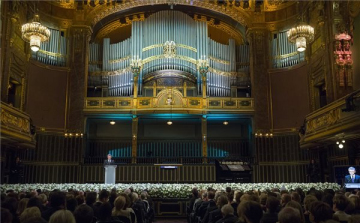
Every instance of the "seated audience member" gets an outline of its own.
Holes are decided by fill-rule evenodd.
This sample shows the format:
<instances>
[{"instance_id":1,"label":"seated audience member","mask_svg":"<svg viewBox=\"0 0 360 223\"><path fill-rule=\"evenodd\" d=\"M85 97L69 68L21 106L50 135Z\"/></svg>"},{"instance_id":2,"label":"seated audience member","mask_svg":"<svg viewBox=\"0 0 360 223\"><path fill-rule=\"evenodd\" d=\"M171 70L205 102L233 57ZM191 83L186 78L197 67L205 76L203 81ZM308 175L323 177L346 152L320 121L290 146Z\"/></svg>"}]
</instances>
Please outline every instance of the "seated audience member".
<instances>
[{"instance_id":1,"label":"seated audience member","mask_svg":"<svg viewBox=\"0 0 360 223\"><path fill-rule=\"evenodd\" d=\"M1 208L1 223L12 223L13 217L13 216L8 209L4 208Z\"/></svg>"},{"instance_id":2,"label":"seated audience member","mask_svg":"<svg viewBox=\"0 0 360 223\"><path fill-rule=\"evenodd\" d=\"M66 205L66 197L64 193L60 192L54 192L50 194L50 209L49 207L46 211L42 212L42 218L43 218L48 221L49 221L50 217L53 214L57 211L64 209L65 209Z\"/></svg>"},{"instance_id":3,"label":"seated audience member","mask_svg":"<svg viewBox=\"0 0 360 223\"><path fill-rule=\"evenodd\" d=\"M94 213L92 208L85 204L83 204L78 206L77 206L74 212L74 216L76 220L76 223L92 223L94 219Z\"/></svg>"},{"instance_id":4,"label":"seated audience member","mask_svg":"<svg viewBox=\"0 0 360 223\"><path fill-rule=\"evenodd\" d=\"M285 207L279 212L278 217L279 223L301 223L301 219L300 212L296 209L289 207Z\"/></svg>"},{"instance_id":5,"label":"seated audience member","mask_svg":"<svg viewBox=\"0 0 360 223\"><path fill-rule=\"evenodd\" d=\"M97 216L98 210L96 206L94 206L94 205L96 201L97 193L95 192L88 192L90 193L86 193L85 201L87 205L91 207L92 208L94 212L94 216Z\"/></svg>"},{"instance_id":6,"label":"seated audience member","mask_svg":"<svg viewBox=\"0 0 360 223\"><path fill-rule=\"evenodd\" d=\"M27 204L27 208L32 207L38 207L41 213L42 212L43 212L45 208L44 207L42 201L37 197L39 196L33 196L35 197L31 197L28 202Z\"/></svg>"},{"instance_id":7,"label":"seated audience member","mask_svg":"<svg viewBox=\"0 0 360 223\"><path fill-rule=\"evenodd\" d=\"M67 200L67 210L71 211L73 214L78 205L77 200L73 197Z\"/></svg>"},{"instance_id":8,"label":"seated audience member","mask_svg":"<svg viewBox=\"0 0 360 223\"><path fill-rule=\"evenodd\" d=\"M222 217L220 220L216 221L216 223L233 223L237 222L238 219L235 215L234 217L234 211L233 207L229 204L225 204L221 209Z\"/></svg>"},{"instance_id":9,"label":"seated audience member","mask_svg":"<svg viewBox=\"0 0 360 223\"><path fill-rule=\"evenodd\" d=\"M149 198L148 193L145 191L143 191L140 196L141 200L144 202L146 210L146 216L148 223L150 223L154 221L155 216L155 212L153 208L152 200L150 199ZM187 214L190 214L192 209L189 209L190 213Z\"/></svg>"},{"instance_id":10,"label":"seated audience member","mask_svg":"<svg viewBox=\"0 0 360 223\"><path fill-rule=\"evenodd\" d=\"M99 207L102 203L108 202L109 198L109 194L110 195L108 191L104 189L100 191L98 200L94 205L95 207Z\"/></svg>"},{"instance_id":11,"label":"seated audience member","mask_svg":"<svg viewBox=\"0 0 360 223\"><path fill-rule=\"evenodd\" d=\"M27 204L29 200L29 198L22 198L18 203L18 207L16 212L17 216L20 216L25 209L27 208Z\"/></svg>"},{"instance_id":12,"label":"seated audience member","mask_svg":"<svg viewBox=\"0 0 360 223\"><path fill-rule=\"evenodd\" d=\"M352 215L349 219L348 223L360 223L360 215L358 214L354 214L356 215Z\"/></svg>"},{"instance_id":13,"label":"seated audience member","mask_svg":"<svg viewBox=\"0 0 360 223\"><path fill-rule=\"evenodd\" d=\"M262 219L262 223L274 223L278 222L278 211L280 206L280 202L276 197L272 196L268 196L266 203L266 211L263 215Z\"/></svg>"},{"instance_id":14,"label":"seated audience member","mask_svg":"<svg viewBox=\"0 0 360 223\"><path fill-rule=\"evenodd\" d=\"M355 195L350 195L349 198L350 201L353 205L354 209L353 209L351 214L353 215L357 215L360 214L360 197L359 197Z\"/></svg>"},{"instance_id":15,"label":"seated audience member","mask_svg":"<svg viewBox=\"0 0 360 223\"><path fill-rule=\"evenodd\" d=\"M260 221L263 215L263 212L261 206L258 202L252 201L242 201L238 207L237 213L238 211L238 216L244 219L246 223L260 223Z\"/></svg>"},{"instance_id":16,"label":"seated audience member","mask_svg":"<svg viewBox=\"0 0 360 223\"><path fill-rule=\"evenodd\" d=\"M115 217L120 220L126 223L131 223L131 215L129 211L127 210L125 210L126 200L124 196L118 196L115 201L114 203L114 207L112 211L112 216Z\"/></svg>"},{"instance_id":17,"label":"seated audience member","mask_svg":"<svg viewBox=\"0 0 360 223\"><path fill-rule=\"evenodd\" d=\"M281 206L284 207L285 207L287 203L291 201L291 195L290 195L287 193L283 193L281 196Z\"/></svg>"},{"instance_id":18,"label":"seated audience member","mask_svg":"<svg viewBox=\"0 0 360 223\"><path fill-rule=\"evenodd\" d=\"M224 194L225 195L220 195L217 199L216 203L217 205L217 209L213 210L214 211L209 212L209 223L214 223L221 219L223 217L222 214L221 210L223 206L228 204L228 197Z\"/></svg>"},{"instance_id":19,"label":"seated audience member","mask_svg":"<svg viewBox=\"0 0 360 223\"><path fill-rule=\"evenodd\" d=\"M303 209L301 205L297 201L293 200L289 202L286 205L286 207L291 207L298 210L300 214L301 219L301 223L305 223L304 215L303 213Z\"/></svg>"},{"instance_id":20,"label":"seated audience member","mask_svg":"<svg viewBox=\"0 0 360 223\"><path fill-rule=\"evenodd\" d=\"M137 193L133 192L132 194L131 192L133 199L132 198L133 203L132 208L135 213L137 221L137 223L141 223L145 222L146 218L146 214L145 205L143 201L139 198Z\"/></svg>"},{"instance_id":21,"label":"seated audience member","mask_svg":"<svg viewBox=\"0 0 360 223\"><path fill-rule=\"evenodd\" d=\"M4 208L6 209L12 214L13 218L13 223L15 223L19 222L19 221L16 214L18 202L16 198L12 197L9 197L5 198L5 199L1 205L3 209Z\"/></svg>"},{"instance_id":22,"label":"seated audience member","mask_svg":"<svg viewBox=\"0 0 360 223\"><path fill-rule=\"evenodd\" d=\"M314 196L312 195L307 195L306 197L305 195L303 207L304 207L304 213L305 223L311 223L310 218L309 219L310 215L310 210L311 204L319 200Z\"/></svg>"},{"instance_id":23,"label":"seated audience member","mask_svg":"<svg viewBox=\"0 0 360 223\"><path fill-rule=\"evenodd\" d=\"M330 206L324 202L316 201L317 202L313 202L310 208L310 221L313 223L317 223L324 222L333 218L333 212Z\"/></svg>"},{"instance_id":24,"label":"seated audience member","mask_svg":"<svg viewBox=\"0 0 360 223\"><path fill-rule=\"evenodd\" d=\"M300 195L296 192L292 192L291 195L291 200L298 202L300 205L301 203L301 199Z\"/></svg>"},{"instance_id":25,"label":"seated audience member","mask_svg":"<svg viewBox=\"0 0 360 223\"><path fill-rule=\"evenodd\" d=\"M85 203L85 199L84 195L80 195L80 194L75 197L75 198L77 201L78 205L81 205Z\"/></svg>"},{"instance_id":26,"label":"seated audience member","mask_svg":"<svg viewBox=\"0 0 360 223\"><path fill-rule=\"evenodd\" d=\"M50 223L76 223L75 219L73 215L70 211L66 210L59 210L57 211L51 215L49 222Z\"/></svg>"},{"instance_id":27,"label":"seated audience member","mask_svg":"<svg viewBox=\"0 0 360 223\"><path fill-rule=\"evenodd\" d=\"M194 205L195 201L199 198L199 193L197 189L198 188L193 188L192 190L192 194L191 198L189 202L188 214L190 214L192 212Z\"/></svg>"},{"instance_id":28,"label":"seated audience member","mask_svg":"<svg viewBox=\"0 0 360 223\"><path fill-rule=\"evenodd\" d=\"M40 217L32 217L27 219L22 223L48 223L47 221Z\"/></svg>"},{"instance_id":29,"label":"seated audience member","mask_svg":"<svg viewBox=\"0 0 360 223\"><path fill-rule=\"evenodd\" d=\"M22 223L26 220L31 217L41 217L41 213L39 208L37 207L28 207L30 208L26 208L20 216L19 219L20 219L20 223Z\"/></svg>"},{"instance_id":30,"label":"seated audience member","mask_svg":"<svg viewBox=\"0 0 360 223\"><path fill-rule=\"evenodd\" d=\"M207 201L204 201L198 209L198 212L196 214L201 220L203 219L208 209L208 207L216 207L216 202L214 200L215 196L215 192L213 190L209 190L208 192Z\"/></svg>"},{"instance_id":31,"label":"seated audience member","mask_svg":"<svg viewBox=\"0 0 360 223\"><path fill-rule=\"evenodd\" d=\"M216 197L215 200L212 200L215 202L215 206L211 205L213 203L209 203L209 204L206 210L204 217L202 219L202 223L208 223L210 219L210 212L215 211L217 209L218 209L219 198L221 197L222 202L222 205L224 205L228 203L227 198L225 193L218 193L214 196ZM217 213L221 215L221 211Z\"/></svg>"},{"instance_id":32,"label":"seated audience member","mask_svg":"<svg viewBox=\"0 0 360 223\"><path fill-rule=\"evenodd\" d=\"M344 195L340 194L338 194L334 196L333 203L333 211L335 212L334 215L334 219L338 220L341 222L348 222L348 220L350 217L350 215L346 214L345 211L350 202L348 198Z\"/></svg>"},{"instance_id":33,"label":"seated audience member","mask_svg":"<svg viewBox=\"0 0 360 223\"><path fill-rule=\"evenodd\" d=\"M95 223L124 223L117 218L112 216L112 207L109 202L105 202L104 204L103 202L99 208L99 217L97 222Z\"/></svg>"}]
</instances>

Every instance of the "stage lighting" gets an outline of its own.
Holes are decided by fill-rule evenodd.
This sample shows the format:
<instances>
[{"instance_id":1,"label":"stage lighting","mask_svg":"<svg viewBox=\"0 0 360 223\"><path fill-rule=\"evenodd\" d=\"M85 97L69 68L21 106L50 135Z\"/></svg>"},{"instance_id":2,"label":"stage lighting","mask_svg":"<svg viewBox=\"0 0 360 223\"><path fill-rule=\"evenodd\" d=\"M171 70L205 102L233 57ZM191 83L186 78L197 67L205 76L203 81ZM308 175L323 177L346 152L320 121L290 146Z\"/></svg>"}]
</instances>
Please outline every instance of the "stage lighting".
<instances>
[{"instance_id":1,"label":"stage lighting","mask_svg":"<svg viewBox=\"0 0 360 223\"><path fill-rule=\"evenodd\" d=\"M116 122L112 120L110 122L111 125L115 125Z\"/></svg>"}]
</instances>

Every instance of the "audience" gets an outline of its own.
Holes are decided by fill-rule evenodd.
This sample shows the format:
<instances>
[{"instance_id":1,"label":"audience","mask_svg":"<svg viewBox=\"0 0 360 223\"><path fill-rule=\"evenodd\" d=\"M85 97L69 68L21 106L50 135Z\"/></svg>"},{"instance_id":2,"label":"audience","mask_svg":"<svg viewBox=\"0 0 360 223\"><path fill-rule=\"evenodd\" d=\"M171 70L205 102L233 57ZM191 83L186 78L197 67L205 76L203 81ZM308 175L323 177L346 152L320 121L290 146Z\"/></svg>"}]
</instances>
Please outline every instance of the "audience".
<instances>
[{"instance_id":1,"label":"audience","mask_svg":"<svg viewBox=\"0 0 360 223\"><path fill-rule=\"evenodd\" d=\"M204 190L192 189L187 212L189 223L360 223L360 194L357 190L351 193L329 190L319 191L313 188L305 193L299 189L286 191L283 187L281 191L275 189L260 193L256 191L234 191L229 187L224 190L215 190L211 188ZM38 190L17 193L11 190L1 194L1 222L8 223L136 223L152 223L154 219L154 205L147 191L141 191L140 197L131 187L123 192L118 192L115 188L110 191L102 190L98 193L93 191L82 192L71 190L64 192L57 190L50 192Z\"/></svg>"}]
</instances>

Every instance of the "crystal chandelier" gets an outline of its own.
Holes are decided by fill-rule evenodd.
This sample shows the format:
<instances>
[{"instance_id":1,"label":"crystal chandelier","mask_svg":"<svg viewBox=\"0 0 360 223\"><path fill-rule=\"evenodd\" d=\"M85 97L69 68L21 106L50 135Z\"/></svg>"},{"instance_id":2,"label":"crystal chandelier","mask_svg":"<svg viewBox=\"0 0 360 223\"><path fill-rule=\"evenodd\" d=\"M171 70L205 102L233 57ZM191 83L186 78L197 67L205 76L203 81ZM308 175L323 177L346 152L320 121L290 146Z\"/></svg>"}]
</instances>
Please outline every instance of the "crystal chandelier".
<instances>
[{"instance_id":1,"label":"crystal chandelier","mask_svg":"<svg viewBox=\"0 0 360 223\"><path fill-rule=\"evenodd\" d=\"M302 22L297 25L297 26L292 28L287 32L288 38L289 41L296 44L297 50L298 52L302 52L306 50L306 46L307 42L311 43L314 39L314 28L309 25L305 23Z\"/></svg>"},{"instance_id":2,"label":"crystal chandelier","mask_svg":"<svg viewBox=\"0 0 360 223\"><path fill-rule=\"evenodd\" d=\"M21 29L22 33L22 37L24 41L29 42L30 42L30 47L32 51L37 52L40 48L41 41L42 42L46 42L50 37L50 30L46 27L40 24L39 15L36 14L32 22L24 24Z\"/></svg>"}]
</instances>

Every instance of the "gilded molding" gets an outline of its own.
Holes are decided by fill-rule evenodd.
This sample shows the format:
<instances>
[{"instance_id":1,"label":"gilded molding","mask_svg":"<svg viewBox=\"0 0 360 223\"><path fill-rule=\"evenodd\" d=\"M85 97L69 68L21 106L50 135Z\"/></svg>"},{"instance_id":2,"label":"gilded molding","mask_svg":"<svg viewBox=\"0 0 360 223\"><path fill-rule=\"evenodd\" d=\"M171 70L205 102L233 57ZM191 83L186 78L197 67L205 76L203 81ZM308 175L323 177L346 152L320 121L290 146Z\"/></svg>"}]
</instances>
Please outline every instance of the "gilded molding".
<instances>
[{"instance_id":1,"label":"gilded molding","mask_svg":"<svg viewBox=\"0 0 360 223\"><path fill-rule=\"evenodd\" d=\"M110 4L110 5L105 4L101 5L96 5L93 10L89 12L87 16L89 21L93 26L100 21L106 17L114 13L121 11L125 11L134 8L142 6L151 6L156 5L167 4L170 2L167 0L147 1L130 0L125 2L114 5ZM199 0L195 0L191 1L182 1L176 4L181 5L185 5L193 7L198 7L217 12L230 17L244 26L249 26L251 19L244 9L239 7L224 7L215 3L207 1Z\"/></svg>"},{"instance_id":2,"label":"gilded molding","mask_svg":"<svg viewBox=\"0 0 360 223\"><path fill-rule=\"evenodd\" d=\"M143 52L156 48L162 47L165 45L163 44L153 44L155 45L151 45L143 48L142 51ZM194 52L197 52L197 49L193 47L183 44L176 43L176 47L179 47L184 48L190 50Z\"/></svg>"},{"instance_id":3,"label":"gilded molding","mask_svg":"<svg viewBox=\"0 0 360 223\"><path fill-rule=\"evenodd\" d=\"M109 60L109 62L110 64L115 63L123 62L123 61L131 59L131 57L129 54L128 56L121 58L113 60ZM99 61L94 61L98 63L96 64L99 64Z\"/></svg>"},{"instance_id":4,"label":"gilded molding","mask_svg":"<svg viewBox=\"0 0 360 223\"><path fill-rule=\"evenodd\" d=\"M214 56L209 56L209 59L215 61L213 62L221 63L226 65L230 65L230 61L224 60L222 60L218 58L212 57Z\"/></svg>"}]
</instances>

